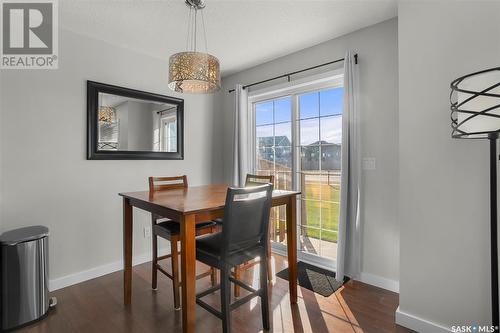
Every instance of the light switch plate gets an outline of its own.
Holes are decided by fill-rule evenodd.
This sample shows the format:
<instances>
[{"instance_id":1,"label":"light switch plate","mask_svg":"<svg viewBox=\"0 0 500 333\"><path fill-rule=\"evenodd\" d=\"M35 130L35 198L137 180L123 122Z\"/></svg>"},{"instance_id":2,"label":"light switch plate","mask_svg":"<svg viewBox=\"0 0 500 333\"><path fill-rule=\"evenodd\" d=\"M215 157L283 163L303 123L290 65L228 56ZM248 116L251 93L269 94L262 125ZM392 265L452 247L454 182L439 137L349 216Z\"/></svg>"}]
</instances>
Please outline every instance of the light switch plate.
<instances>
[{"instance_id":1,"label":"light switch plate","mask_svg":"<svg viewBox=\"0 0 500 333\"><path fill-rule=\"evenodd\" d=\"M144 234L144 237L147 238L151 236L151 227L149 226L145 226L143 230Z\"/></svg>"},{"instance_id":2,"label":"light switch plate","mask_svg":"<svg viewBox=\"0 0 500 333\"><path fill-rule=\"evenodd\" d=\"M363 170L376 170L376 158L374 157L366 157L362 159L362 166Z\"/></svg>"}]
</instances>

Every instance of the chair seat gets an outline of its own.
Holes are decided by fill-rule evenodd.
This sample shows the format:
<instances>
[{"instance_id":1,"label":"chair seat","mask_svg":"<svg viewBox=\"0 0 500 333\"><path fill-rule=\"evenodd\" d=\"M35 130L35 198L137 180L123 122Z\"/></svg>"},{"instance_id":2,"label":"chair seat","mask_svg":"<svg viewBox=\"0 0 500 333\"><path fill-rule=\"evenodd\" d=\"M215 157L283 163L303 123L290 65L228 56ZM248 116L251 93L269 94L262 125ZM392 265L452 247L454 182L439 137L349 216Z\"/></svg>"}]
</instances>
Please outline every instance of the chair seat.
<instances>
[{"instance_id":1,"label":"chair seat","mask_svg":"<svg viewBox=\"0 0 500 333\"><path fill-rule=\"evenodd\" d=\"M167 239L175 235L180 235L180 224L176 222L171 220L166 220L168 221L161 222L157 224L153 225L153 232L154 234ZM212 227L217 225L214 221L209 221L196 224L196 229L197 231L202 229Z\"/></svg>"},{"instance_id":2,"label":"chair seat","mask_svg":"<svg viewBox=\"0 0 500 333\"><path fill-rule=\"evenodd\" d=\"M223 268L224 264L221 259L221 254L223 241L221 232L211 234L200 236L196 238L196 259L199 261L216 268ZM229 266L237 266L254 259L259 256L265 255L264 247L259 245L251 248L248 248L232 252L227 259Z\"/></svg>"}]
</instances>

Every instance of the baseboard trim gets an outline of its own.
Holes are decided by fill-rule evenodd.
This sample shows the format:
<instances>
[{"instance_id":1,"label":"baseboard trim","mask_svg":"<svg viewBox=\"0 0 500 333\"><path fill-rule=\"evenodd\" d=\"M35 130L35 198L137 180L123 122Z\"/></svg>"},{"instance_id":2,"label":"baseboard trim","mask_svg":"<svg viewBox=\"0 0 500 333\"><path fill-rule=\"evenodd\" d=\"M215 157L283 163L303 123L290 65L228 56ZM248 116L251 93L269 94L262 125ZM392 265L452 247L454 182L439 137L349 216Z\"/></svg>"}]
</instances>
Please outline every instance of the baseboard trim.
<instances>
[{"instance_id":1,"label":"baseboard trim","mask_svg":"<svg viewBox=\"0 0 500 333\"><path fill-rule=\"evenodd\" d=\"M49 290L53 291L86 281L102 276L119 271L123 269L123 260L119 260L108 264L103 265L90 269L82 271L58 278L49 280ZM138 255L133 257L133 266L145 263L151 261L152 257L150 252L144 254Z\"/></svg>"},{"instance_id":2,"label":"baseboard trim","mask_svg":"<svg viewBox=\"0 0 500 333\"><path fill-rule=\"evenodd\" d=\"M364 283L372 285L381 288L394 292L399 293L399 282L395 280L388 279L383 277L368 273L362 272L359 279L358 280Z\"/></svg>"},{"instance_id":3,"label":"baseboard trim","mask_svg":"<svg viewBox=\"0 0 500 333\"><path fill-rule=\"evenodd\" d=\"M401 311L399 306L396 311L396 324L397 324L421 333L450 333L451 329L441 325L413 315L405 312Z\"/></svg>"}]
</instances>

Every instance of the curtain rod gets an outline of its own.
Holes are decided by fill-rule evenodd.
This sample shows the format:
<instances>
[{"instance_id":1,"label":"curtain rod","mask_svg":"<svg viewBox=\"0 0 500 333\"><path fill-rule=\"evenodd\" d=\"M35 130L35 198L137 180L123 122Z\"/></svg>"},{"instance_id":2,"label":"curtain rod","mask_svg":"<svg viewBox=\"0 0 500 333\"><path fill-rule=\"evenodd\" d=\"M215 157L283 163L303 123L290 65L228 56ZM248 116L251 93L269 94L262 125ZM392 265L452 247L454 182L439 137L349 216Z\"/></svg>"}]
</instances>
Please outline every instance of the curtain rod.
<instances>
[{"instance_id":1,"label":"curtain rod","mask_svg":"<svg viewBox=\"0 0 500 333\"><path fill-rule=\"evenodd\" d=\"M243 90L244 89L257 85L278 79L283 78L287 78L289 83L290 81L290 76L307 71L321 67L333 64L339 62L344 61L344 57L336 60L325 63L310 67L300 70L288 73L278 76L257 82L256 82L249 84L243 86ZM354 54L355 64L358 64L358 54ZM231 93L235 91L235 89L232 89L227 92Z\"/></svg>"},{"instance_id":2,"label":"curtain rod","mask_svg":"<svg viewBox=\"0 0 500 333\"><path fill-rule=\"evenodd\" d=\"M158 114L174 109L178 108L176 107L178 106L174 106L172 107L158 111L157 110L157 114Z\"/></svg>"}]
</instances>

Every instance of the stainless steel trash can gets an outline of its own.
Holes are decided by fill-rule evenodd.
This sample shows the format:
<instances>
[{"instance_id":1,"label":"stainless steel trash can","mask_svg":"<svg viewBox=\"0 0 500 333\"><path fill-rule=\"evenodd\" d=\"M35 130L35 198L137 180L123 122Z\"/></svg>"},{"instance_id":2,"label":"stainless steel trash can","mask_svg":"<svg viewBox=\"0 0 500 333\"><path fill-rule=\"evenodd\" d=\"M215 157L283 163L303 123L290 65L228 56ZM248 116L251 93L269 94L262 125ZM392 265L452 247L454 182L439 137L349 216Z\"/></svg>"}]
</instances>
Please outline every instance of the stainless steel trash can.
<instances>
[{"instance_id":1,"label":"stainless steel trash can","mask_svg":"<svg viewBox=\"0 0 500 333\"><path fill-rule=\"evenodd\" d=\"M50 302L48 295L48 228L41 226L32 226L13 230L3 233L0 237L1 254L0 259L1 314L0 318L2 331L10 330L44 318L48 313Z\"/></svg>"}]
</instances>

